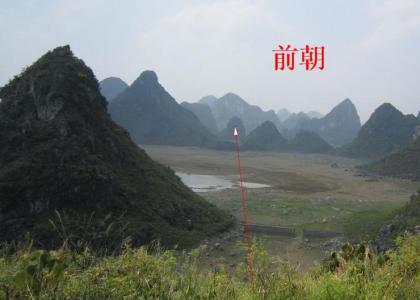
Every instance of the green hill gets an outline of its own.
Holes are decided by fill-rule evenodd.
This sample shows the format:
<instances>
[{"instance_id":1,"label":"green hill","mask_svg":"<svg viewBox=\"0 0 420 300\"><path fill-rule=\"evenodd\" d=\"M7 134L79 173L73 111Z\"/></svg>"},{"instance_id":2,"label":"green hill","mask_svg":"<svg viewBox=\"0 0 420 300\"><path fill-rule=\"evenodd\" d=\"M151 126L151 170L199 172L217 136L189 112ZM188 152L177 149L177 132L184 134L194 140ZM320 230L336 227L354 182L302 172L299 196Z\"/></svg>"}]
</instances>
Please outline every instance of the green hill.
<instances>
[{"instance_id":1,"label":"green hill","mask_svg":"<svg viewBox=\"0 0 420 300\"><path fill-rule=\"evenodd\" d=\"M269 121L266 121L259 126L250 133L246 138L241 147L244 150L272 151L276 151L285 150L287 147L287 141L280 133L276 127L275 124Z\"/></svg>"},{"instance_id":2,"label":"green hill","mask_svg":"<svg viewBox=\"0 0 420 300\"><path fill-rule=\"evenodd\" d=\"M365 169L373 173L381 175L404 178L413 180L420 181L420 138L417 138L417 140L412 142L406 147L379 160L362 167Z\"/></svg>"},{"instance_id":3,"label":"green hill","mask_svg":"<svg viewBox=\"0 0 420 300\"><path fill-rule=\"evenodd\" d=\"M206 129L192 112L179 105L173 97L159 84L157 76L154 71L145 71L135 80L133 84L118 96L110 103L109 108L112 119L126 128L135 142L139 144L151 144L189 146L209 146L216 143L217 138Z\"/></svg>"},{"instance_id":4,"label":"green hill","mask_svg":"<svg viewBox=\"0 0 420 300\"><path fill-rule=\"evenodd\" d=\"M95 233L110 216L118 217L118 230L122 230L122 223L128 223L127 232L134 245L143 244L159 238L164 245L190 244L224 227L228 222L224 214L185 186L172 170L151 160L145 152L134 144L125 130L112 121L107 112L107 102L100 93L98 83L92 71L79 59L73 56L69 46L57 48L43 56L0 90L0 196L0 240L23 240L22 236L28 231L38 244L48 247L57 245L62 239L50 225L47 219L54 218L56 210L67 216L68 224L60 230L70 241L88 233L82 227L93 223ZM108 234L114 230L111 225L104 231ZM82 229L72 234L74 228Z\"/></svg>"},{"instance_id":5,"label":"green hill","mask_svg":"<svg viewBox=\"0 0 420 300\"><path fill-rule=\"evenodd\" d=\"M373 158L377 158L401 149L409 144L412 139L416 125L420 125L420 121L413 115L404 115L390 103L385 103L376 109L367 122L362 127L359 132L357 137L353 142L339 150L340 153L345 155L352 156Z\"/></svg>"},{"instance_id":6,"label":"green hill","mask_svg":"<svg viewBox=\"0 0 420 300\"><path fill-rule=\"evenodd\" d=\"M293 139L289 141L288 148L289 151L308 153L325 153L333 150L333 147L330 145L316 133L311 131L302 130L296 134L296 135Z\"/></svg>"}]
</instances>

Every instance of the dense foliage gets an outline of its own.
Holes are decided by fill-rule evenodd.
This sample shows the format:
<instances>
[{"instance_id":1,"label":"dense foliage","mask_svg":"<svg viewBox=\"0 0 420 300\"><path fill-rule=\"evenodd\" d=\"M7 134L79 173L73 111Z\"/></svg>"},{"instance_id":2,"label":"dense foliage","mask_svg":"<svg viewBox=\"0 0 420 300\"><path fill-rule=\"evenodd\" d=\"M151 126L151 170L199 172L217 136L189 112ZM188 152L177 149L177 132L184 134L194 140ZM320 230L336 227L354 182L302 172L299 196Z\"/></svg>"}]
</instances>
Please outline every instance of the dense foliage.
<instances>
[{"instance_id":1,"label":"dense foliage","mask_svg":"<svg viewBox=\"0 0 420 300\"><path fill-rule=\"evenodd\" d=\"M0 299L181 299L416 299L420 296L420 236L405 236L398 239L398 250L379 255L374 254L368 246L362 244L356 245L345 244L340 251L333 253L322 265L304 274L298 273L295 268L285 263L281 263L274 267L267 254L258 243L254 243L255 291L250 290L247 279L247 268L242 264L238 266L235 272L228 272L222 264L212 271L205 271L199 268L197 257L199 250L195 250L187 254L176 255L175 251L164 251L156 247L149 251L145 248L133 249L127 248L120 255L98 258L87 249L79 253L67 250L65 246L55 251L32 250L28 247L12 255L3 254L0 258Z\"/></svg>"},{"instance_id":2,"label":"dense foliage","mask_svg":"<svg viewBox=\"0 0 420 300\"><path fill-rule=\"evenodd\" d=\"M57 236L52 233L50 225L47 221L56 210L81 218L76 224L69 224L69 228L80 228L94 211L91 222L99 225L111 211L114 218L124 217L124 223L129 223L127 231L136 245L152 240L159 239L165 244L183 243L190 244L206 235L222 229L229 223L227 216L186 187L171 169L151 160L145 152L132 142L126 131L112 121L107 113L107 103L98 88L98 83L91 70L81 60L74 57L69 47L65 46L49 52L0 90L0 196L0 240L18 239L29 231L41 246L56 246Z\"/></svg>"},{"instance_id":3,"label":"dense foliage","mask_svg":"<svg viewBox=\"0 0 420 300\"><path fill-rule=\"evenodd\" d=\"M420 139L417 139L401 150L387 156L364 167L364 168L373 173L383 175L408 179L420 181Z\"/></svg>"}]
</instances>

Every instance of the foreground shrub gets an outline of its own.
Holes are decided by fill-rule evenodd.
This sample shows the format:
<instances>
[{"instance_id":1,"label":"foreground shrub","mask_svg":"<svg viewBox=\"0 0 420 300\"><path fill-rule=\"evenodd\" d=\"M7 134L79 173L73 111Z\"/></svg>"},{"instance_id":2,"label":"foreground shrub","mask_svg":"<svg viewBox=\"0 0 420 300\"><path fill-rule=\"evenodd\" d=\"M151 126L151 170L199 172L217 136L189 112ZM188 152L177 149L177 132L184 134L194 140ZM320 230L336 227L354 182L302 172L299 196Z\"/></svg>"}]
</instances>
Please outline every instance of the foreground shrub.
<instances>
[{"instance_id":1,"label":"foreground shrub","mask_svg":"<svg viewBox=\"0 0 420 300\"><path fill-rule=\"evenodd\" d=\"M371 253L370 248L364 245L344 245L341 251L334 253L324 265L302 275L287 263L282 263L275 271L266 252L257 242L254 246L255 280L255 292L250 291L247 280L247 270L244 264L240 265L234 273L226 271L223 265L217 268L217 271L207 272L200 269L197 257L200 249L184 254L178 254L174 251L162 250L157 246L152 248L126 249L116 256L98 257L87 251L75 253L64 247L57 251L23 250L14 255L0 257L0 299L197 299L418 299L420 295L420 236L404 236L397 240L398 250L381 255Z\"/></svg>"}]
</instances>

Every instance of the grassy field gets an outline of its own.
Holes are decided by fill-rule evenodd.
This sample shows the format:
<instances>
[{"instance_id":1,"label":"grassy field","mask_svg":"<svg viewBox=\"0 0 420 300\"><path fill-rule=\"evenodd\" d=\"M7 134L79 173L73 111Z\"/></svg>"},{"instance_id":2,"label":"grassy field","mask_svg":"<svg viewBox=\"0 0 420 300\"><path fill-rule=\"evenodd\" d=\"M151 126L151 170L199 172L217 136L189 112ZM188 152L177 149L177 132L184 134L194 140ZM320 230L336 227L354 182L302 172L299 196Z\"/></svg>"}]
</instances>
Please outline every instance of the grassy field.
<instances>
[{"instance_id":1,"label":"grassy field","mask_svg":"<svg viewBox=\"0 0 420 300\"><path fill-rule=\"evenodd\" d=\"M242 152L241 156L245 181L269 184L270 188L246 190L250 222L267 225L274 225L295 228L298 235L294 238L254 233L253 237L262 241L270 255L298 264L304 269L319 261L334 245L334 239L318 238L305 238L302 234L304 230L316 230L341 232L345 235L338 240L367 240L375 236L381 226L392 218L393 213L407 202L410 194L419 188L414 182L382 178L371 178L358 175L355 167L364 161L333 156L304 154L259 152ZM210 175L236 175L235 153L194 148L176 147L146 146L146 151L154 159L180 172ZM202 255L205 264L213 266L222 261L233 266L243 258L239 245L242 239L239 228L222 236L212 238L205 242L207 246ZM240 205L239 192L236 188L226 190L201 193L204 198L240 219Z\"/></svg>"}]
</instances>

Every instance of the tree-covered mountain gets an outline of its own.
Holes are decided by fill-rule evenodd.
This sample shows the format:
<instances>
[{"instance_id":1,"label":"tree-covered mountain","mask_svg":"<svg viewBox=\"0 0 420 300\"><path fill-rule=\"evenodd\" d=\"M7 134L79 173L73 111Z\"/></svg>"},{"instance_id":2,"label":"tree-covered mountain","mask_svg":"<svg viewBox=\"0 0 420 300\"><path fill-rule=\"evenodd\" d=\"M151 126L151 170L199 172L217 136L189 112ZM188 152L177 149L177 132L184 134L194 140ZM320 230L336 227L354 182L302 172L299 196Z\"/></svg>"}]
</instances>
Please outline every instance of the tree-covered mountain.
<instances>
[{"instance_id":1,"label":"tree-covered mountain","mask_svg":"<svg viewBox=\"0 0 420 300\"><path fill-rule=\"evenodd\" d=\"M182 102L181 105L182 106L187 109L194 113L196 116L200 121L211 133L216 134L218 133L218 129L216 121L212 113L210 108L207 104Z\"/></svg>"},{"instance_id":2,"label":"tree-covered mountain","mask_svg":"<svg viewBox=\"0 0 420 300\"><path fill-rule=\"evenodd\" d=\"M98 229L109 216L122 216L119 220L127 225L126 229L134 244L142 244L158 238L163 244L190 243L220 229L228 223L225 215L185 186L172 170L151 160L145 152L134 144L125 130L110 119L105 98L100 93L98 83L92 71L79 59L75 57L68 46L57 48L43 56L0 90L0 196L0 240L22 240L27 231L37 243L58 247L58 232L47 222L58 210L61 216L74 216L61 231L67 238L74 237L72 230L88 222ZM149 73L138 80L149 81L156 85L154 75ZM106 232L114 232L111 227ZM135 86L145 84L137 82Z\"/></svg>"},{"instance_id":3,"label":"tree-covered mountain","mask_svg":"<svg viewBox=\"0 0 420 300\"><path fill-rule=\"evenodd\" d=\"M126 83L121 79L117 77L109 77L99 82L100 90L101 94L109 101L110 101L118 95L128 87L127 83Z\"/></svg>"},{"instance_id":4,"label":"tree-covered mountain","mask_svg":"<svg viewBox=\"0 0 420 300\"><path fill-rule=\"evenodd\" d=\"M356 139L351 143L343 147L339 152L345 155L363 157L369 157L376 158L398 150L408 145L412 139L416 126L420 124L419 120L414 115L404 115L390 103L384 103L376 109L369 119L360 130Z\"/></svg>"},{"instance_id":5,"label":"tree-covered mountain","mask_svg":"<svg viewBox=\"0 0 420 300\"><path fill-rule=\"evenodd\" d=\"M236 127L239 134L238 140L241 142L242 141L246 138L247 134L246 128L245 127L241 119L235 116L229 120L227 125L223 130L219 132L219 139L222 141L228 141L233 142L234 140L233 136L234 130Z\"/></svg>"},{"instance_id":6,"label":"tree-covered mountain","mask_svg":"<svg viewBox=\"0 0 420 300\"><path fill-rule=\"evenodd\" d=\"M388 176L396 177L418 181L420 181L420 138L415 139L417 140L412 141L409 145L398 151L362 167L372 173Z\"/></svg>"},{"instance_id":7,"label":"tree-covered mountain","mask_svg":"<svg viewBox=\"0 0 420 300\"><path fill-rule=\"evenodd\" d=\"M296 132L303 130L307 130L316 132L321 137L330 144L334 146L340 146L349 143L356 137L361 126L360 120L355 105L348 99L346 99L336 106L325 116L319 119L300 120L295 129Z\"/></svg>"},{"instance_id":8,"label":"tree-covered mountain","mask_svg":"<svg viewBox=\"0 0 420 300\"><path fill-rule=\"evenodd\" d=\"M126 89L110 103L109 108L110 113L113 120L125 127L129 132L135 143L144 144L176 145L193 146L209 146L214 145L217 141L216 137L204 127L196 116L192 112L178 104L174 98L159 84L157 76L154 71L145 71L136 79L130 87Z\"/></svg>"},{"instance_id":9,"label":"tree-covered mountain","mask_svg":"<svg viewBox=\"0 0 420 300\"><path fill-rule=\"evenodd\" d=\"M212 97L205 100L201 99L199 103L206 103L209 105L216 120L219 130L223 130L230 119L236 116L242 120L248 133L257 127L265 121L271 121L279 128L281 127L279 119L273 110L268 111L264 111L258 106L248 104L247 102L237 95L232 93L229 93L216 100Z\"/></svg>"},{"instance_id":10,"label":"tree-covered mountain","mask_svg":"<svg viewBox=\"0 0 420 300\"><path fill-rule=\"evenodd\" d=\"M331 151L334 148L330 145L316 133L312 131L302 130L297 133L293 139L289 141L288 146L288 150L293 152L314 153L326 153Z\"/></svg>"},{"instance_id":11,"label":"tree-covered mountain","mask_svg":"<svg viewBox=\"0 0 420 300\"><path fill-rule=\"evenodd\" d=\"M265 121L248 135L244 141L241 147L243 150L266 151L282 151L286 150L288 141L281 134L273 123L269 121Z\"/></svg>"}]
</instances>

